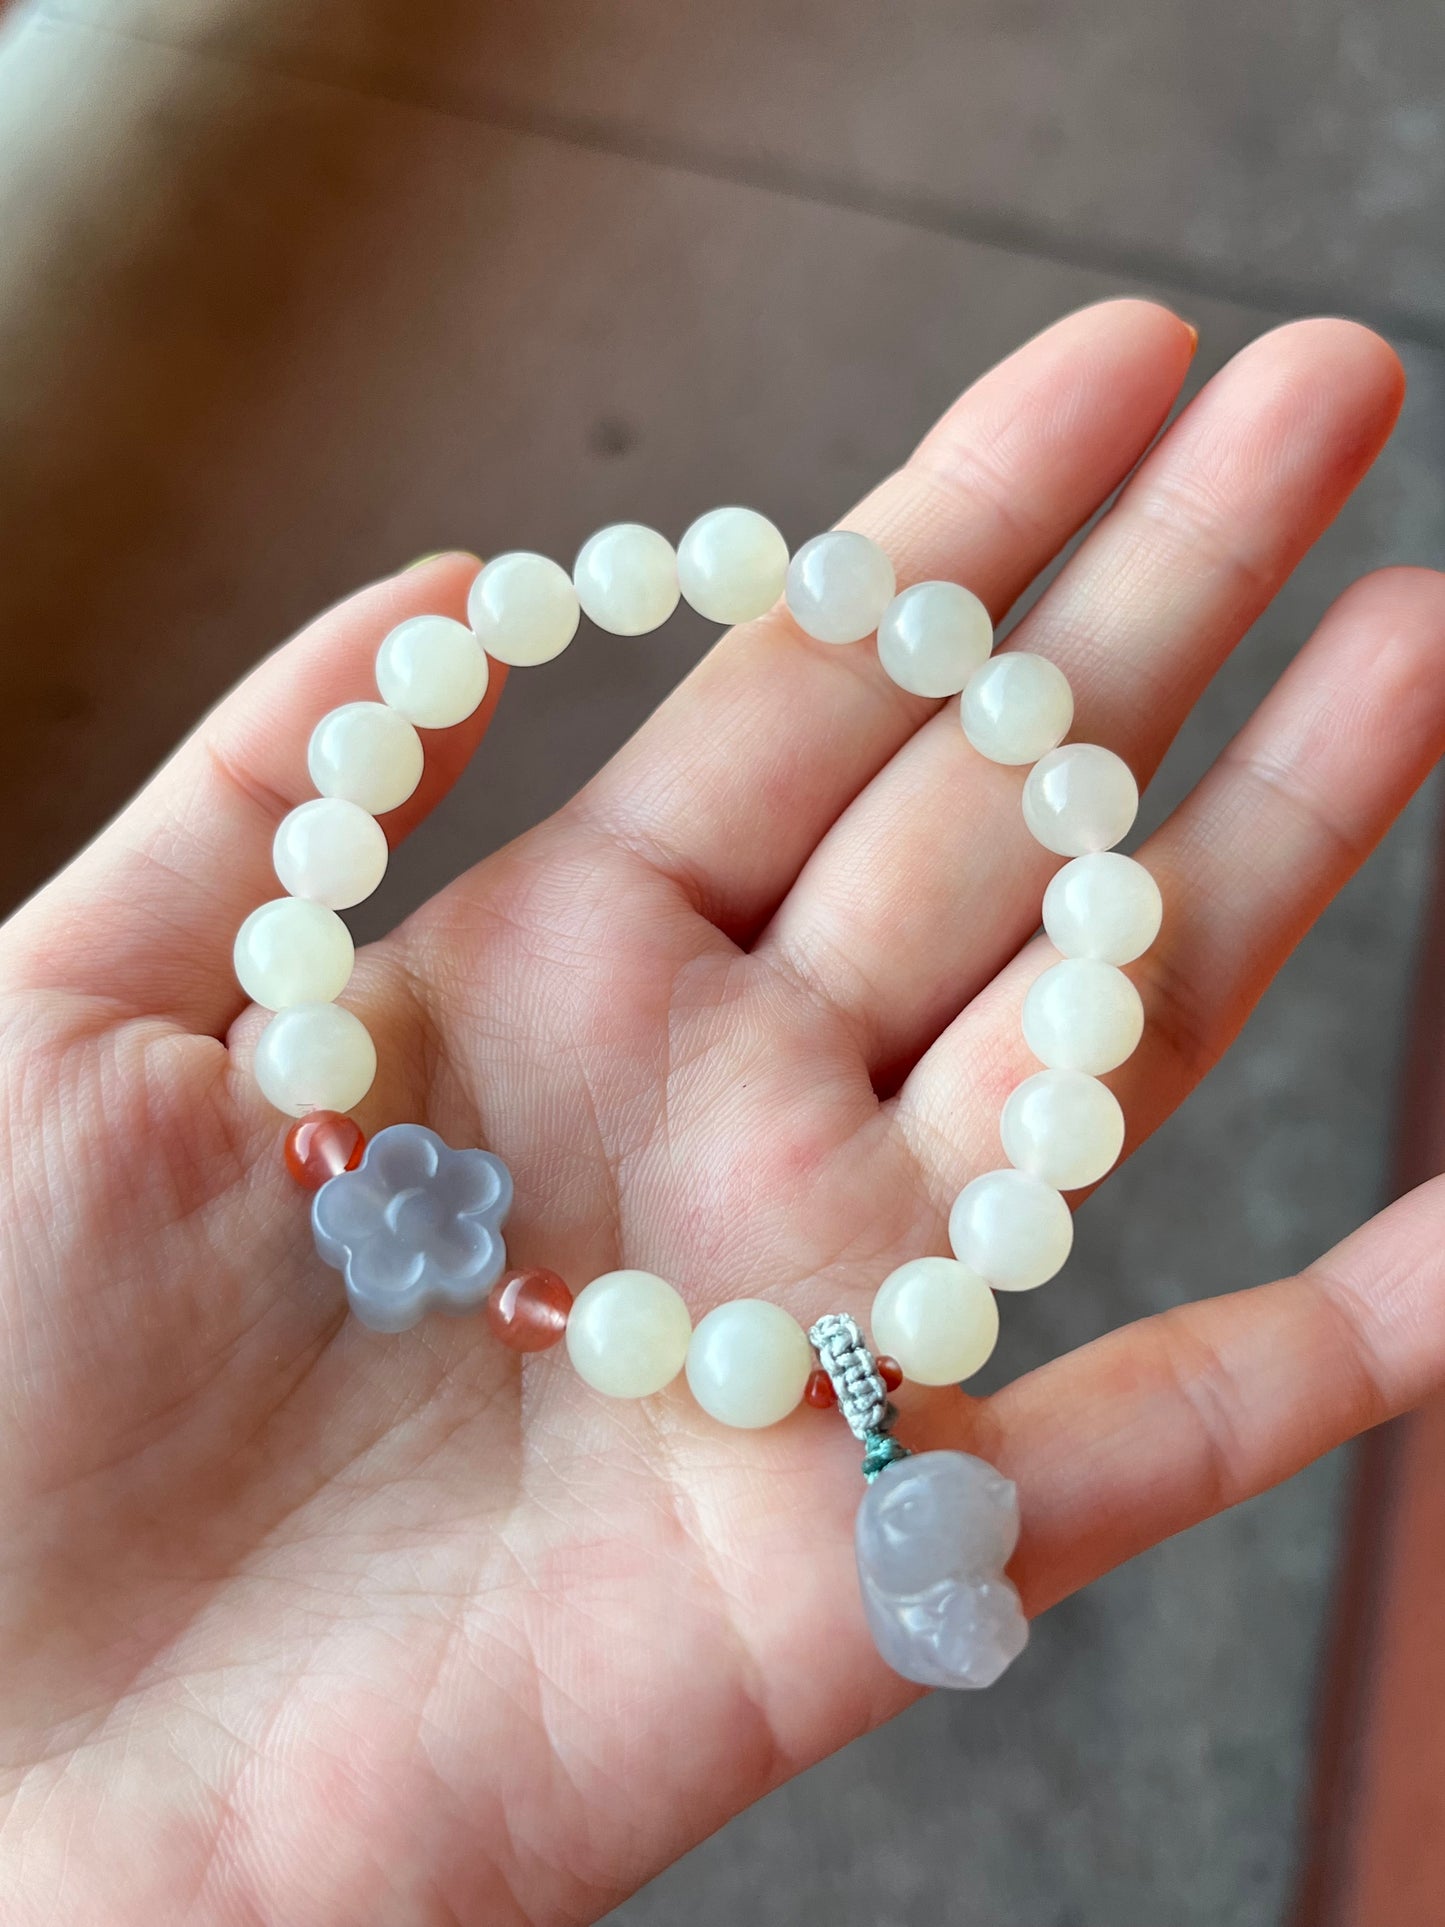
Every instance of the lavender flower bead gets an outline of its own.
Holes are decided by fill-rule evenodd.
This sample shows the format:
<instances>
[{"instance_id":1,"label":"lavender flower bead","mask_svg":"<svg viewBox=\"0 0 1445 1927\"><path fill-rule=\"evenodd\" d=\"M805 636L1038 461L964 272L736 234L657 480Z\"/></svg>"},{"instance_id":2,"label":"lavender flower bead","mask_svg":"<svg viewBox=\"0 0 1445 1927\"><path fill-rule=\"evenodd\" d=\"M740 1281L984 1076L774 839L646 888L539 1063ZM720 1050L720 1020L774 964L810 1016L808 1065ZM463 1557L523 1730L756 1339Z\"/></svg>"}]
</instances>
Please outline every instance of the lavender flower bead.
<instances>
[{"instance_id":1,"label":"lavender flower bead","mask_svg":"<svg viewBox=\"0 0 1445 1927\"><path fill-rule=\"evenodd\" d=\"M430 1308L462 1311L481 1303L506 1266L502 1229L513 1198L512 1178L501 1160L479 1149L452 1150L432 1130L405 1122L385 1128L371 1139L358 1169L333 1176L313 1196L312 1223L317 1252L327 1264L343 1271L351 1310L371 1329L391 1333L408 1329Z\"/></svg>"},{"instance_id":2,"label":"lavender flower bead","mask_svg":"<svg viewBox=\"0 0 1445 1927\"><path fill-rule=\"evenodd\" d=\"M871 1483L860 1505L854 1538L865 1616L883 1659L902 1676L927 1687L980 1688L992 1684L1025 1647L1029 1631L1017 1592L1003 1572L1019 1535L1016 1487L986 1462L957 1451L934 1451L895 1461Z\"/></svg>"}]
</instances>

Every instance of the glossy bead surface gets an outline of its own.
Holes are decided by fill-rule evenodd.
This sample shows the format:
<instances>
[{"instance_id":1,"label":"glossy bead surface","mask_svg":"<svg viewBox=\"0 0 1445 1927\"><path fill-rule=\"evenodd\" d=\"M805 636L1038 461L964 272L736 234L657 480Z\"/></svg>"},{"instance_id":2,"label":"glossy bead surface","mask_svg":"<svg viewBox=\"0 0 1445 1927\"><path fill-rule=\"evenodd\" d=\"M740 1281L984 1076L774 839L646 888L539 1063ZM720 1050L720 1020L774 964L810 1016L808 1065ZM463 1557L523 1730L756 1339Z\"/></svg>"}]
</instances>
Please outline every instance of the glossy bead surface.
<instances>
[{"instance_id":1,"label":"glossy bead surface","mask_svg":"<svg viewBox=\"0 0 1445 1927\"><path fill-rule=\"evenodd\" d=\"M435 614L413 617L394 628L382 641L376 661L376 684L385 703L417 728L450 728L473 714L485 695L489 678L487 656L472 631L461 623Z\"/></svg>"},{"instance_id":2,"label":"glossy bead surface","mask_svg":"<svg viewBox=\"0 0 1445 1927\"><path fill-rule=\"evenodd\" d=\"M699 1320L687 1349L686 1370L689 1386L702 1409L719 1422L738 1429L757 1429L780 1422L800 1404L815 1360L804 1329L782 1307L762 1299L734 1299L720 1305Z\"/></svg>"},{"instance_id":3,"label":"glossy bead surface","mask_svg":"<svg viewBox=\"0 0 1445 1927\"><path fill-rule=\"evenodd\" d=\"M350 1111L366 1094L375 1078L376 1047L358 1016L333 1002L292 1005L273 1016L258 1040L253 1071L264 1097L280 1111L299 1117L316 1110Z\"/></svg>"},{"instance_id":4,"label":"glossy bead surface","mask_svg":"<svg viewBox=\"0 0 1445 1927\"><path fill-rule=\"evenodd\" d=\"M924 1257L905 1263L885 1278L874 1298L869 1322L875 1349L892 1355L908 1380L932 1386L956 1383L978 1371L994 1350L1000 1328L996 1300L984 1279L962 1262L941 1257Z\"/></svg>"},{"instance_id":5,"label":"glossy bead surface","mask_svg":"<svg viewBox=\"0 0 1445 1927\"><path fill-rule=\"evenodd\" d=\"M1073 1242L1073 1221L1068 1206L1056 1190L1022 1171L1003 1169L981 1175L960 1192L949 1218L949 1238L956 1256L997 1290L1018 1291L1033 1289L1052 1278L1065 1264Z\"/></svg>"},{"instance_id":6,"label":"glossy bead surface","mask_svg":"<svg viewBox=\"0 0 1445 1927\"><path fill-rule=\"evenodd\" d=\"M346 925L334 911L304 898L288 896L269 901L252 912L241 925L232 948L235 973L246 995L265 1008L277 1011L297 1004L328 1003L339 995L349 980L354 964L354 944Z\"/></svg>"},{"instance_id":7,"label":"glossy bead surface","mask_svg":"<svg viewBox=\"0 0 1445 1927\"><path fill-rule=\"evenodd\" d=\"M308 749L308 767L312 782L322 796L343 798L375 816L387 813L409 799L420 780L425 760L421 741L410 722L380 702L355 702L332 710L315 726Z\"/></svg>"},{"instance_id":8,"label":"glossy bead surface","mask_svg":"<svg viewBox=\"0 0 1445 1927\"><path fill-rule=\"evenodd\" d=\"M661 1390L683 1370L692 1331L690 1315L680 1294L660 1276L629 1268L606 1274L586 1286L575 1298L566 1331L567 1351L578 1374L597 1391L616 1398L641 1398Z\"/></svg>"},{"instance_id":9,"label":"glossy bead surface","mask_svg":"<svg viewBox=\"0 0 1445 1927\"><path fill-rule=\"evenodd\" d=\"M1004 1152L1014 1166L1061 1192L1085 1187L1099 1180L1116 1164L1124 1143L1125 1121L1117 1097L1095 1078L1076 1070L1048 1069L1027 1078L1008 1096L1001 1114L1000 1129Z\"/></svg>"},{"instance_id":10,"label":"glossy bead surface","mask_svg":"<svg viewBox=\"0 0 1445 1927\"><path fill-rule=\"evenodd\" d=\"M897 1359L889 1355L885 1354L877 1357L875 1361L878 1374L887 1392L891 1393L898 1390L904 1382L905 1374Z\"/></svg>"},{"instance_id":11,"label":"glossy bead surface","mask_svg":"<svg viewBox=\"0 0 1445 1927\"><path fill-rule=\"evenodd\" d=\"M1027 1644L1028 1628L1018 1594L1003 1570L1018 1541L1019 1517L1015 1486L985 1462L963 1452L933 1451L909 1456L887 1467L867 1488L856 1516L855 1551L865 1615L881 1656L897 1673L924 1686L981 1689L993 1683Z\"/></svg>"},{"instance_id":12,"label":"glossy bead surface","mask_svg":"<svg viewBox=\"0 0 1445 1927\"><path fill-rule=\"evenodd\" d=\"M702 516L689 527L677 548L677 569L681 593L692 608L712 622L735 624L754 620L770 610L783 592L790 555L782 534L766 516L745 507L721 507Z\"/></svg>"},{"instance_id":13,"label":"glossy bead surface","mask_svg":"<svg viewBox=\"0 0 1445 1927\"><path fill-rule=\"evenodd\" d=\"M1091 959L1116 965L1131 963L1152 946L1161 926L1163 905L1158 883L1142 864L1115 851L1083 855L1064 865L1049 882L1043 900L1043 927L1062 957Z\"/></svg>"},{"instance_id":14,"label":"glossy bead surface","mask_svg":"<svg viewBox=\"0 0 1445 1927\"><path fill-rule=\"evenodd\" d=\"M795 621L808 635L821 642L840 645L857 642L874 633L896 591L896 579L892 563L884 551L868 537L852 531L832 531L813 538L799 549L787 568L786 601Z\"/></svg>"},{"instance_id":15,"label":"glossy bead surface","mask_svg":"<svg viewBox=\"0 0 1445 1927\"><path fill-rule=\"evenodd\" d=\"M385 875L389 848L384 831L369 812L342 798L318 797L291 811L279 824L273 844L273 862L279 882L293 895L339 910L354 906L374 892Z\"/></svg>"},{"instance_id":16,"label":"glossy bead surface","mask_svg":"<svg viewBox=\"0 0 1445 1927\"><path fill-rule=\"evenodd\" d=\"M572 1304L572 1294L559 1275L547 1268L535 1267L508 1270L491 1288L486 1301L486 1316L493 1335L508 1348L520 1353L535 1353L550 1348L564 1337Z\"/></svg>"},{"instance_id":17,"label":"glossy bead surface","mask_svg":"<svg viewBox=\"0 0 1445 1927\"><path fill-rule=\"evenodd\" d=\"M1068 744L1045 754L1030 772L1024 786L1022 804L1025 823L1036 840L1053 853L1072 857L1106 851L1128 834L1138 813L1138 787L1128 766L1114 752L1093 744Z\"/></svg>"},{"instance_id":18,"label":"glossy bead surface","mask_svg":"<svg viewBox=\"0 0 1445 1927\"><path fill-rule=\"evenodd\" d=\"M571 643L578 629L581 610L576 588L565 570L550 558L531 552L509 552L493 558L481 571L469 591L468 619L485 653L494 659L512 666L535 666L554 659Z\"/></svg>"},{"instance_id":19,"label":"glossy bead surface","mask_svg":"<svg viewBox=\"0 0 1445 1927\"><path fill-rule=\"evenodd\" d=\"M600 629L620 636L638 636L655 630L670 618L680 598L677 557L670 543L659 532L638 523L621 523L600 530L584 544L574 565L573 579L582 609Z\"/></svg>"},{"instance_id":20,"label":"glossy bead surface","mask_svg":"<svg viewBox=\"0 0 1445 1927\"><path fill-rule=\"evenodd\" d=\"M1115 1069L1133 1053L1142 1035L1144 1020L1143 1002L1133 983L1116 967L1088 959L1067 959L1042 972L1027 991L1022 1012L1022 1033L1031 1052L1049 1068L1081 1071L1096 1077Z\"/></svg>"},{"instance_id":21,"label":"glossy bead surface","mask_svg":"<svg viewBox=\"0 0 1445 1927\"><path fill-rule=\"evenodd\" d=\"M1059 744L1072 725L1074 705L1071 688L1063 672L1048 659L1021 651L1009 651L991 658L971 676L961 695L960 713L963 729L972 746L991 761L1010 766L1032 763Z\"/></svg>"},{"instance_id":22,"label":"glossy bead surface","mask_svg":"<svg viewBox=\"0 0 1445 1927\"><path fill-rule=\"evenodd\" d=\"M356 1170L365 1150L365 1137L353 1119L333 1111L319 1111L302 1118L288 1130L284 1142L284 1160L290 1176L304 1189L314 1191L342 1171Z\"/></svg>"},{"instance_id":23,"label":"glossy bead surface","mask_svg":"<svg viewBox=\"0 0 1445 1927\"><path fill-rule=\"evenodd\" d=\"M921 697L942 698L959 693L989 656L993 645L993 625L987 609L976 595L956 583L926 580L901 591L888 606L878 626L878 652L881 665L895 684Z\"/></svg>"},{"instance_id":24,"label":"glossy bead surface","mask_svg":"<svg viewBox=\"0 0 1445 1927\"><path fill-rule=\"evenodd\" d=\"M804 1400L812 1408L822 1410L837 1408L837 1396L832 1381L827 1372L820 1368L815 1368L809 1375L804 1392Z\"/></svg>"}]
</instances>

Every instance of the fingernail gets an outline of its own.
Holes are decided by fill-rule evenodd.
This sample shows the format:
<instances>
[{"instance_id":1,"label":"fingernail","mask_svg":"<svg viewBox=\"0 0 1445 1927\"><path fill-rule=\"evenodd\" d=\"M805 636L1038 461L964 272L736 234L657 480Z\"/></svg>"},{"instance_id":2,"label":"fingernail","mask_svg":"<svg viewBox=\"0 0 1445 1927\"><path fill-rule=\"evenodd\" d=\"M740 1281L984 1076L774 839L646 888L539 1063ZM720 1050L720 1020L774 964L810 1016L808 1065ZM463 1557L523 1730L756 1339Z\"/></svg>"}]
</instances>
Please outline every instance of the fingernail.
<instances>
[{"instance_id":1,"label":"fingernail","mask_svg":"<svg viewBox=\"0 0 1445 1927\"><path fill-rule=\"evenodd\" d=\"M1197 349L1200 336L1198 328L1186 320L1184 325L1189 329L1191 354Z\"/></svg>"},{"instance_id":2,"label":"fingernail","mask_svg":"<svg viewBox=\"0 0 1445 1927\"><path fill-rule=\"evenodd\" d=\"M481 558L474 555L469 551L455 549L453 550L436 552L419 557L405 566L403 572L408 572L445 556L457 556L475 562L480 566Z\"/></svg>"}]
</instances>

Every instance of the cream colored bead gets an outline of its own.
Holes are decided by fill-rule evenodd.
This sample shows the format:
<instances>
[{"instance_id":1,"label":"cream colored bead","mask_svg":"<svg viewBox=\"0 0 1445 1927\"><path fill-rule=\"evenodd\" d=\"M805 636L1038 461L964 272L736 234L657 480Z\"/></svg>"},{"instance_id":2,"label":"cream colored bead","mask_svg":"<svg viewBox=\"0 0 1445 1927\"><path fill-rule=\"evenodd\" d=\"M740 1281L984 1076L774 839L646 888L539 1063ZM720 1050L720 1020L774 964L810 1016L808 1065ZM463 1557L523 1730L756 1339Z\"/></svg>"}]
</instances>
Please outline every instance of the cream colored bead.
<instances>
[{"instance_id":1,"label":"cream colored bead","mask_svg":"<svg viewBox=\"0 0 1445 1927\"><path fill-rule=\"evenodd\" d=\"M1006 766L1032 763L1060 743L1072 724L1074 707L1071 688L1063 672L1048 659L1021 651L1007 651L988 660L972 675L962 693L960 710L963 729L971 744L987 759Z\"/></svg>"},{"instance_id":2,"label":"cream colored bead","mask_svg":"<svg viewBox=\"0 0 1445 1927\"><path fill-rule=\"evenodd\" d=\"M303 1116L314 1110L349 1111L364 1098L374 1079L377 1061L374 1043L359 1017L336 1003L298 1004L278 1012L260 1034L254 1062L254 1075L264 1096L276 1108L292 1116Z\"/></svg>"},{"instance_id":3,"label":"cream colored bead","mask_svg":"<svg viewBox=\"0 0 1445 1927\"><path fill-rule=\"evenodd\" d=\"M1133 1053L1142 1035L1145 1014L1138 990L1118 968L1090 959L1067 959L1044 971L1031 985L1025 997L1022 1015L1023 1036L1031 1052L1050 1069L1078 1070L1097 1077L1118 1067Z\"/></svg>"},{"instance_id":4,"label":"cream colored bead","mask_svg":"<svg viewBox=\"0 0 1445 1927\"><path fill-rule=\"evenodd\" d=\"M1101 852L1077 857L1053 875L1043 898L1043 925L1051 941L1064 957L1087 958L1118 965L1132 962L1150 948L1158 934L1162 919L1162 897L1156 880L1139 862L1116 852Z\"/></svg>"},{"instance_id":5,"label":"cream colored bead","mask_svg":"<svg viewBox=\"0 0 1445 1927\"><path fill-rule=\"evenodd\" d=\"M641 1270L626 1269L606 1274L586 1286L575 1298L566 1326L566 1345L574 1367L587 1384L609 1397L642 1398L665 1388L684 1367L692 1332L690 1316L682 1297L664 1279Z\"/></svg>"},{"instance_id":6,"label":"cream colored bead","mask_svg":"<svg viewBox=\"0 0 1445 1927\"><path fill-rule=\"evenodd\" d=\"M485 694L489 678L488 658L472 631L463 624L438 615L422 615L401 623L385 637L377 655L376 676L379 691L387 705L418 728L449 729L474 713Z\"/></svg>"},{"instance_id":7,"label":"cream colored bead","mask_svg":"<svg viewBox=\"0 0 1445 1927\"><path fill-rule=\"evenodd\" d=\"M468 599L467 618L487 656L512 666L535 666L556 658L573 640L580 622L580 605L574 584L565 570L548 556L522 551L501 554L486 564L473 583Z\"/></svg>"},{"instance_id":8,"label":"cream colored bead","mask_svg":"<svg viewBox=\"0 0 1445 1927\"><path fill-rule=\"evenodd\" d=\"M721 507L702 516L688 528L677 549L677 570L682 595L697 612L716 623L735 624L754 620L770 610L783 592L789 560L787 545L778 528L762 514L744 507Z\"/></svg>"},{"instance_id":9,"label":"cream colored bead","mask_svg":"<svg viewBox=\"0 0 1445 1927\"><path fill-rule=\"evenodd\" d=\"M641 524L622 523L599 530L583 546L574 565L573 578L582 609L598 627L612 634L635 637L655 630L670 618L680 597L677 557L670 543L656 531Z\"/></svg>"},{"instance_id":10,"label":"cream colored bead","mask_svg":"<svg viewBox=\"0 0 1445 1927\"><path fill-rule=\"evenodd\" d=\"M389 851L385 834L373 817L357 805L340 798L321 797L306 802L290 812L279 824L273 844L273 862L279 881L288 892L335 910L350 908L372 894L384 878Z\"/></svg>"},{"instance_id":11,"label":"cream colored bead","mask_svg":"<svg viewBox=\"0 0 1445 1927\"><path fill-rule=\"evenodd\" d=\"M1073 1225L1070 1210L1056 1189L1019 1170L996 1170L973 1180L959 1195L950 1214L949 1235L953 1249L960 1261L982 1276L996 1290L1029 1290L1051 1279L1065 1263L1072 1247Z\"/></svg>"},{"instance_id":12,"label":"cream colored bead","mask_svg":"<svg viewBox=\"0 0 1445 1927\"><path fill-rule=\"evenodd\" d=\"M842 645L862 640L876 630L897 589L892 562L878 544L858 532L833 530L813 538L798 550L787 569L786 602L799 627L819 642Z\"/></svg>"},{"instance_id":13,"label":"cream colored bead","mask_svg":"<svg viewBox=\"0 0 1445 1927\"><path fill-rule=\"evenodd\" d=\"M878 626L878 654L883 669L898 686L923 697L940 698L959 693L989 656L993 643L993 624L984 603L969 590L951 582L927 580L905 589L891 601Z\"/></svg>"},{"instance_id":14,"label":"cream colored bead","mask_svg":"<svg viewBox=\"0 0 1445 1927\"><path fill-rule=\"evenodd\" d=\"M687 1380L699 1405L718 1422L744 1430L765 1427L781 1421L800 1404L815 1359L802 1326L778 1305L759 1299L735 1299L719 1306L705 1316L693 1330L686 1357Z\"/></svg>"},{"instance_id":15,"label":"cream colored bead","mask_svg":"<svg viewBox=\"0 0 1445 1927\"><path fill-rule=\"evenodd\" d=\"M411 724L383 703L355 702L331 711L315 726L308 749L308 770L320 795L351 801L374 816L389 812L411 797L420 779L425 761L421 741Z\"/></svg>"},{"instance_id":16,"label":"cream colored bead","mask_svg":"<svg viewBox=\"0 0 1445 1927\"><path fill-rule=\"evenodd\" d=\"M354 965L354 944L346 925L331 909L293 895L266 902L253 911L240 926L233 948L233 964L241 987L254 1002L274 1011L300 1004L329 1003L346 987Z\"/></svg>"},{"instance_id":17,"label":"cream colored bead","mask_svg":"<svg viewBox=\"0 0 1445 1927\"><path fill-rule=\"evenodd\" d=\"M1115 1165L1122 1149L1126 1123L1116 1096L1095 1078L1075 1070L1047 1069L1024 1080L1008 1097L1001 1113L1000 1128L1004 1152L1014 1166L1062 1192L1082 1188L1097 1182Z\"/></svg>"},{"instance_id":18,"label":"cream colored bead","mask_svg":"<svg viewBox=\"0 0 1445 1927\"><path fill-rule=\"evenodd\" d=\"M1137 814L1139 798L1137 784L1127 765L1113 752L1093 744L1068 744L1042 757L1026 779L1022 801L1025 824L1038 842L1054 853L1071 857L1106 851L1128 834Z\"/></svg>"},{"instance_id":19,"label":"cream colored bead","mask_svg":"<svg viewBox=\"0 0 1445 1927\"><path fill-rule=\"evenodd\" d=\"M956 1383L978 1371L994 1351L999 1331L999 1315L994 1295L980 1275L964 1263L941 1257L925 1257L903 1264L884 1280L873 1300L870 1322L875 1353L893 1356L909 1381L932 1386Z\"/></svg>"}]
</instances>

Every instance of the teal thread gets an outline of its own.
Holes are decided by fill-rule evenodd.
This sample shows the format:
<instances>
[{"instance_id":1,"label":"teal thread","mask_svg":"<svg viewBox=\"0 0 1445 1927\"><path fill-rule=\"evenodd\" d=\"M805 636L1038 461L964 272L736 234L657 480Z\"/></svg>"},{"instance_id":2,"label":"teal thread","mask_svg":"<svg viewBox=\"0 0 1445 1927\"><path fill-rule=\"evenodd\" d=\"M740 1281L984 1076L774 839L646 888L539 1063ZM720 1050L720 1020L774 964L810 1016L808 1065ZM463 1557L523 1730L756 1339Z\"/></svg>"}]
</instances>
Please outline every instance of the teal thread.
<instances>
[{"instance_id":1,"label":"teal thread","mask_svg":"<svg viewBox=\"0 0 1445 1927\"><path fill-rule=\"evenodd\" d=\"M869 1430L864 1437L865 1452L862 1467L863 1478L870 1484L890 1465L911 1455L911 1451L892 1436L891 1429L897 1415L895 1409L890 1403L886 1408L881 1426Z\"/></svg>"}]
</instances>

